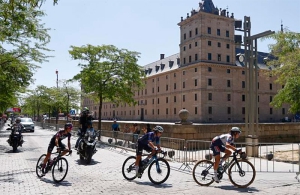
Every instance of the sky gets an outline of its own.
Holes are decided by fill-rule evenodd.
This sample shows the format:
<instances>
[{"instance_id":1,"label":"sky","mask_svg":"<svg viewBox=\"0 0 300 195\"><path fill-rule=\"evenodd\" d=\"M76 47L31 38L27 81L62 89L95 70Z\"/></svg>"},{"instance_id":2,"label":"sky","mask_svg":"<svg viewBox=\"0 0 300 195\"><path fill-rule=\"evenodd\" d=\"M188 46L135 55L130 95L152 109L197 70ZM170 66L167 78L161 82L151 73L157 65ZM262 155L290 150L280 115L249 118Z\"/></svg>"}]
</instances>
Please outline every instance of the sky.
<instances>
[{"instance_id":1,"label":"sky","mask_svg":"<svg viewBox=\"0 0 300 195\"><path fill-rule=\"evenodd\" d=\"M59 0L58 5L53 6L53 0L47 0L45 5L41 8L48 15L41 19L47 28L52 28L49 32L51 39L48 48L55 51L46 54L53 56L48 61L42 64L37 64L42 67L34 74L35 83L30 86L31 90L35 88L39 85L44 85L48 87L56 86L56 82L57 76L55 72L57 69L59 83L64 80L70 79L80 72L79 61L72 60L69 51L71 46L81 46L89 44L94 45L114 45L119 48L140 52L139 65L143 66L158 60L161 54L169 56L179 52L180 30L178 24L183 16L185 19L187 15L193 9L198 9L200 0ZM250 16L251 20L251 34L253 35L268 30L279 31L282 23L283 27L295 32L300 32L300 0L213 0L215 7L226 9L228 8L229 14L234 13L234 18L243 20L245 16ZM268 45L274 42L271 40L259 41L258 42L258 50L264 52L269 52ZM79 88L78 82L72 85Z\"/></svg>"}]
</instances>

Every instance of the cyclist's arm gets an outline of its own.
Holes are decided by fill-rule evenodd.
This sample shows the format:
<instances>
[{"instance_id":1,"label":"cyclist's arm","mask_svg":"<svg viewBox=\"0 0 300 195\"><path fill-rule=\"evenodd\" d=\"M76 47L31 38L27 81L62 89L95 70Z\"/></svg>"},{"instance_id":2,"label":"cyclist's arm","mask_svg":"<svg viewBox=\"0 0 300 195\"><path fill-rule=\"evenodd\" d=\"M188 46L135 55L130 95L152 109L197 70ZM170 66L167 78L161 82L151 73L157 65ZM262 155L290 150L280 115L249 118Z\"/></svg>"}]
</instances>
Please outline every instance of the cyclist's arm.
<instances>
[{"instance_id":1,"label":"cyclist's arm","mask_svg":"<svg viewBox=\"0 0 300 195\"><path fill-rule=\"evenodd\" d=\"M236 147L235 147L228 142L226 142L226 148L228 148L234 151L236 150Z\"/></svg>"},{"instance_id":2,"label":"cyclist's arm","mask_svg":"<svg viewBox=\"0 0 300 195\"><path fill-rule=\"evenodd\" d=\"M69 152L71 150L71 146L70 139L71 136L69 136L68 139L68 146Z\"/></svg>"},{"instance_id":3,"label":"cyclist's arm","mask_svg":"<svg viewBox=\"0 0 300 195\"><path fill-rule=\"evenodd\" d=\"M59 147L58 146L58 139L60 138L56 137L55 142L55 146Z\"/></svg>"},{"instance_id":4,"label":"cyclist's arm","mask_svg":"<svg viewBox=\"0 0 300 195\"><path fill-rule=\"evenodd\" d=\"M154 151L155 147L152 141L148 141L148 144Z\"/></svg>"}]
</instances>

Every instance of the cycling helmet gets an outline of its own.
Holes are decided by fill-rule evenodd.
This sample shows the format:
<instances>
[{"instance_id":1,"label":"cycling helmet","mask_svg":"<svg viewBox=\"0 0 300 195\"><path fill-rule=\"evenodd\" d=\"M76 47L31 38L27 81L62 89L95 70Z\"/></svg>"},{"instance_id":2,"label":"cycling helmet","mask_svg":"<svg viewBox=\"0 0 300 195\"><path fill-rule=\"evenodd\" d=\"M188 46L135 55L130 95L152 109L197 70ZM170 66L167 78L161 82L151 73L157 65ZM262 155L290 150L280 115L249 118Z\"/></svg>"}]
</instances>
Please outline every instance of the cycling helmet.
<instances>
[{"instance_id":1,"label":"cycling helmet","mask_svg":"<svg viewBox=\"0 0 300 195\"><path fill-rule=\"evenodd\" d=\"M19 117L16 118L16 123L20 123L21 122L21 118Z\"/></svg>"},{"instance_id":2,"label":"cycling helmet","mask_svg":"<svg viewBox=\"0 0 300 195\"><path fill-rule=\"evenodd\" d=\"M162 133L164 130L161 126L156 126L153 130L153 131L157 131Z\"/></svg>"},{"instance_id":3,"label":"cycling helmet","mask_svg":"<svg viewBox=\"0 0 300 195\"><path fill-rule=\"evenodd\" d=\"M83 111L89 111L89 110L86 106L85 108L84 106Z\"/></svg>"},{"instance_id":4,"label":"cycling helmet","mask_svg":"<svg viewBox=\"0 0 300 195\"><path fill-rule=\"evenodd\" d=\"M72 130L73 125L70 123L66 123L64 127L66 128L64 129L69 128Z\"/></svg>"},{"instance_id":5,"label":"cycling helmet","mask_svg":"<svg viewBox=\"0 0 300 195\"><path fill-rule=\"evenodd\" d=\"M230 133L236 132L241 133L241 129L238 127L232 127L230 131L232 132Z\"/></svg>"}]
</instances>

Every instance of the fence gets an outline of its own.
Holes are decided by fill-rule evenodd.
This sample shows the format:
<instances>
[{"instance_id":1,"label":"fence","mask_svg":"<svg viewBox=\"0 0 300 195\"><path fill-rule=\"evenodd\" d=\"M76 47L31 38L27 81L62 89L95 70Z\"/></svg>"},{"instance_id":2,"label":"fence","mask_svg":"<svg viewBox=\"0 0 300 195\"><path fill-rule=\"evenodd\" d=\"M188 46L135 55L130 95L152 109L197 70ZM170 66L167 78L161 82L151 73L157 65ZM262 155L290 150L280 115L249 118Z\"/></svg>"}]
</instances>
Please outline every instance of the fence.
<instances>
[{"instance_id":1,"label":"fence","mask_svg":"<svg viewBox=\"0 0 300 195\"><path fill-rule=\"evenodd\" d=\"M298 143L257 143L251 146L247 143L237 142L239 143L235 143L237 148L242 148L242 150L247 152L249 149L257 151L257 155L253 157L248 156L248 160L252 162L258 172L293 172L297 174L297 180L300 173L300 156L299 158L300 146ZM183 163L179 169L191 169L191 167L196 161L204 159L212 159L212 152L209 148L211 142L203 140L190 140L171 138L165 137L161 137L161 148L167 152L166 160ZM106 144L113 148L119 147L124 151L130 151L134 152L136 148L136 140L143 135L136 134L101 130L100 134L101 136L101 142ZM57 131L59 128L63 128L63 125L59 125L48 123L40 123L36 122L36 125L42 126L44 128L55 130ZM76 129L72 131L75 136L77 134Z\"/></svg>"}]
</instances>

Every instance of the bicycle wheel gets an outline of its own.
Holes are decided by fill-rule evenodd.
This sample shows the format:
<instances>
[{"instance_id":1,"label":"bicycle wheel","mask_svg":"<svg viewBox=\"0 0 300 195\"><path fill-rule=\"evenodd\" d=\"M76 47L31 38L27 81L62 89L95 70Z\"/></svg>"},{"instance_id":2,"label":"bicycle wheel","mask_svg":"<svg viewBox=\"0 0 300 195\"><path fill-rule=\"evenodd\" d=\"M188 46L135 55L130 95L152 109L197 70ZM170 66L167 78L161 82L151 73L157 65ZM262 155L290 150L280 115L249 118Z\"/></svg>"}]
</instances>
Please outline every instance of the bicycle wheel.
<instances>
[{"instance_id":1,"label":"bicycle wheel","mask_svg":"<svg viewBox=\"0 0 300 195\"><path fill-rule=\"evenodd\" d=\"M39 178L44 176L44 174L42 172L42 165L44 161L45 157L46 159L46 154L42 154L44 155L41 155L37 162L36 167L36 173Z\"/></svg>"},{"instance_id":2,"label":"bicycle wheel","mask_svg":"<svg viewBox=\"0 0 300 195\"><path fill-rule=\"evenodd\" d=\"M229 179L234 186L241 188L245 188L249 186L254 180L256 175L255 167L249 161L240 159L237 162L239 163L234 163L230 166L228 171ZM240 169L238 168L240 167ZM238 166L239 164L239 167Z\"/></svg>"},{"instance_id":3,"label":"bicycle wheel","mask_svg":"<svg viewBox=\"0 0 300 195\"><path fill-rule=\"evenodd\" d=\"M165 159L161 158L160 158L156 160L158 161L154 161L149 165L148 172L148 176L150 180L153 184L161 184L165 182L168 178L170 173L170 168L169 164Z\"/></svg>"},{"instance_id":4,"label":"bicycle wheel","mask_svg":"<svg viewBox=\"0 0 300 195\"><path fill-rule=\"evenodd\" d=\"M130 180L132 180L136 178L135 164L136 158L135 156L131 156L127 158L124 162L122 168L122 173L125 179Z\"/></svg>"},{"instance_id":5,"label":"bicycle wheel","mask_svg":"<svg viewBox=\"0 0 300 195\"><path fill-rule=\"evenodd\" d=\"M66 159L62 157L60 157L54 164L52 168L52 176L54 181L58 183L59 182L63 181L67 174L68 170L68 163Z\"/></svg>"},{"instance_id":6,"label":"bicycle wheel","mask_svg":"<svg viewBox=\"0 0 300 195\"><path fill-rule=\"evenodd\" d=\"M212 184L214 182L213 177L214 175L213 162L208 160L201 160L196 163L193 169L193 173L192 171L194 181L198 184L202 186L208 186Z\"/></svg>"}]
</instances>

